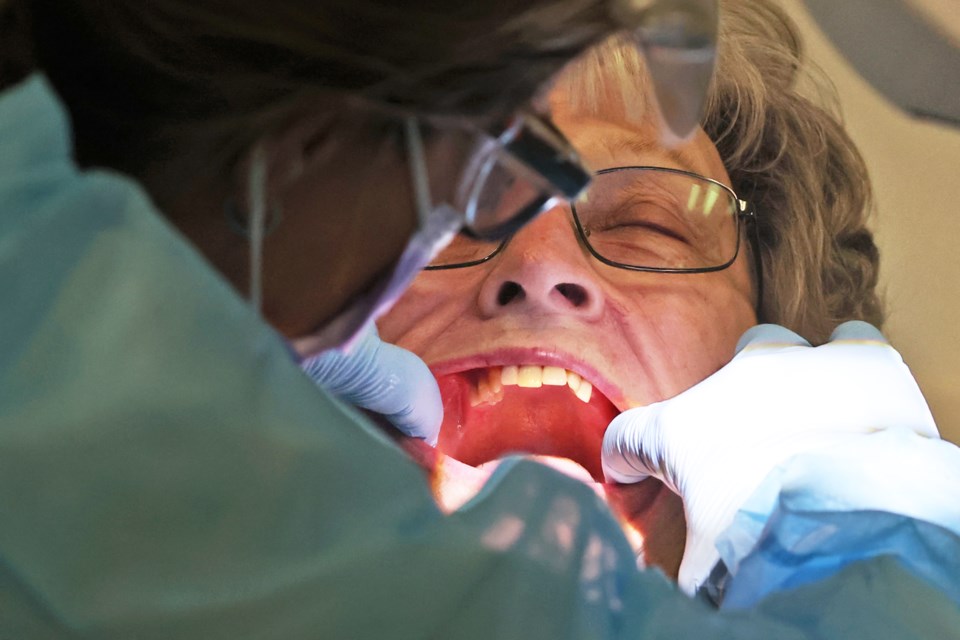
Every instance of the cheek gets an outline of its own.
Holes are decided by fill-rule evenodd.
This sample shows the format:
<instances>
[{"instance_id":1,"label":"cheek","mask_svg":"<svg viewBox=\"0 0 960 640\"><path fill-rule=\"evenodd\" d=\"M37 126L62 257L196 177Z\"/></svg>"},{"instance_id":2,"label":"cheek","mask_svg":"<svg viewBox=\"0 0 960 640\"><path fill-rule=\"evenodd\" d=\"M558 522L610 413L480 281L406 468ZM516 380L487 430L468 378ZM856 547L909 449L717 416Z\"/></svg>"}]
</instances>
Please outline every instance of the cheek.
<instances>
[{"instance_id":1,"label":"cheek","mask_svg":"<svg viewBox=\"0 0 960 640\"><path fill-rule=\"evenodd\" d=\"M383 339L422 355L426 353L429 345L453 326L476 316L476 306L477 294L483 275L481 268L433 272L422 272L389 313L378 321L378 328Z\"/></svg>"},{"instance_id":2,"label":"cheek","mask_svg":"<svg viewBox=\"0 0 960 640\"><path fill-rule=\"evenodd\" d=\"M731 359L737 342L742 333L756 322L750 299L750 292L739 287L733 273L657 275L649 288L618 297L617 313L621 316L625 340L639 363L643 375L626 390L631 403L644 404L669 398L691 387L716 371Z\"/></svg>"}]
</instances>

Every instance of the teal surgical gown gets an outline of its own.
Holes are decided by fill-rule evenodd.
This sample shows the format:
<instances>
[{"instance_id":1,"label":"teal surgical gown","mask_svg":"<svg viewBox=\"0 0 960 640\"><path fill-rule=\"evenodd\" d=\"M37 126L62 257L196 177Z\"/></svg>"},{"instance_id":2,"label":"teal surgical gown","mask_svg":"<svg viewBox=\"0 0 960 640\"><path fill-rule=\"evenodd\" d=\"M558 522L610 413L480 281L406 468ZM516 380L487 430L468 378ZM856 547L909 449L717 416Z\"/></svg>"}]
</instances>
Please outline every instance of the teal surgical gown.
<instances>
[{"instance_id":1,"label":"teal surgical gown","mask_svg":"<svg viewBox=\"0 0 960 640\"><path fill-rule=\"evenodd\" d=\"M880 554L839 568L808 584L775 590L748 608L726 611L686 597L658 573L637 571L630 548L607 510L590 490L530 461L505 463L479 497L450 517L438 512L419 469L366 420L316 387L291 360L284 343L162 217L136 182L109 171L80 171L72 160L67 115L45 79L36 75L0 96L0 638L196 639L669 638L960 637L960 615L947 587L909 568L893 554ZM949 552L960 556L960 542L949 530L935 527Z\"/></svg>"}]
</instances>

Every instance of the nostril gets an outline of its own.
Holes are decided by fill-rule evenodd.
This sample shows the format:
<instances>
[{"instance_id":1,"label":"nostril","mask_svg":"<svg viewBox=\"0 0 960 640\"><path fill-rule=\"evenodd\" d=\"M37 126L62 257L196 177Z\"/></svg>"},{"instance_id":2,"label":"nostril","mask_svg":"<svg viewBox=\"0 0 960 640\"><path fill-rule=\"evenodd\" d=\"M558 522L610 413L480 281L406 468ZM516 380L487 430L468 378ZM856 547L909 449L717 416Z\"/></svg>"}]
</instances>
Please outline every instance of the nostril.
<instances>
[{"instance_id":1,"label":"nostril","mask_svg":"<svg viewBox=\"0 0 960 640\"><path fill-rule=\"evenodd\" d=\"M577 308L584 306L588 300L588 295L586 289L581 285L570 283L562 283L555 286L555 289L568 300Z\"/></svg>"},{"instance_id":2,"label":"nostril","mask_svg":"<svg viewBox=\"0 0 960 640\"><path fill-rule=\"evenodd\" d=\"M525 293L522 287L518 283L510 281L502 283L497 296L497 302L500 306L504 306L514 301L519 301L524 299Z\"/></svg>"}]
</instances>

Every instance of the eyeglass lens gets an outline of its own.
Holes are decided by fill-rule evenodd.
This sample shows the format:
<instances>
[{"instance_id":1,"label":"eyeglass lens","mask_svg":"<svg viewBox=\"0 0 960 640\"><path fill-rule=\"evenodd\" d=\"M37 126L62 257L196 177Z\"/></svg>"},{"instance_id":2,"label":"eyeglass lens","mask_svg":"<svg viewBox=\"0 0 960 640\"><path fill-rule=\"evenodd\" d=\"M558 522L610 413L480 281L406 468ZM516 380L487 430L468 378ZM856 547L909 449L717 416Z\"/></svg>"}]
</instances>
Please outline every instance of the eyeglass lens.
<instances>
[{"instance_id":1,"label":"eyeglass lens","mask_svg":"<svg viewBox=\"0 0 960 640\"><path fill-rule=\"evenodd\" d=\"M711 180L681 171L656 168L619 168L598 172L583 196L574 203L573 210L582 235L588 246L600 259L629 268L695 270L721 267L731 262L737 255L739 238L738 203L732 191ZM481 241L461 234L430 264L432 268L467 266L486 260L498 251L501 243Z\"/></svg>"},{"instance_id":2,"label":"eyeglass lens","mask_svg":"<svg viewBox=\"0 0 960 640\"><path fill-rule=\"evenodd\" d=\"M475 131L474 146L469 156L470 162L462 173L454 205L463 213L467 234L477 238L499 241L509 236L538 214L552 206L555 199L560 197L573 198L582 192L590 180L590 174L582 165L573 147L549 121L535 114L522 114L515 117L503 132L494 138L481 131Z\"/></svg>"},{"instance_id":3,"label":"eyeglass lens","mask_svg":"<svg viewBox=\"0 0 960 640\"><path fill-rule=\"evenodd\" d=\"M466 213L466 222L471 235L499 240L507 236L545 207L552 197L551 189L540 176L506 154L494 151L485 155L473 175L475 179L464 187L459 195L459 208Z\"/></svg>"},{"instance_id":4,"label":"eyeglass lens","mask_svg":"<svg viewBox=\"0 0 960 640\"><path fill-rule=\"evenodd\" d=\"M737 202L734 195L720 184L686 173L652 169L625 169L597 175L585 198L574 203L574 210L588 245L600 256L610 261L630 266L671 269L701 269L724 265L736 256L738 242L737 219Z\"/></svg>"}]
</instances>

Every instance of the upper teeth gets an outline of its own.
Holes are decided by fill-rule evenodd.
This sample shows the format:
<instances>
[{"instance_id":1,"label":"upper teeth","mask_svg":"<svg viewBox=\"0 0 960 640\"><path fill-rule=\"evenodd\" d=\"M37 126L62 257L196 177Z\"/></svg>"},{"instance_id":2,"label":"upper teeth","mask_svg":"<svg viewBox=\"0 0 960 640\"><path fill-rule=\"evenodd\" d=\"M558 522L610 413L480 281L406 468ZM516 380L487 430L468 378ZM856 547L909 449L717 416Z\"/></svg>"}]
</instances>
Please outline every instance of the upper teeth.
<instances>
[{"instance_id":1,"label":"upper teeth","mask_svg":"<svg viewBox=\"0 0 960 640\"><path fill-rule=\"evenodd\" d=\"M589 403L592 393L592 384L576 373L556 366L522 365L511 365L502 367L493 367L487 370L486 374L479 377L476 387L471 390L470 399L472 407L483 403L496 404L503 398L502 387L515 385L524 388L539 388L544 385L553 386L567 385L579 399L585 403Z\"/></svg>"}]
</instances>

